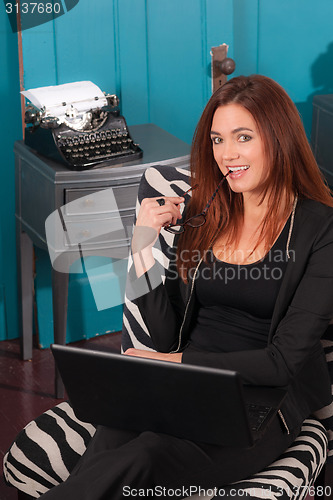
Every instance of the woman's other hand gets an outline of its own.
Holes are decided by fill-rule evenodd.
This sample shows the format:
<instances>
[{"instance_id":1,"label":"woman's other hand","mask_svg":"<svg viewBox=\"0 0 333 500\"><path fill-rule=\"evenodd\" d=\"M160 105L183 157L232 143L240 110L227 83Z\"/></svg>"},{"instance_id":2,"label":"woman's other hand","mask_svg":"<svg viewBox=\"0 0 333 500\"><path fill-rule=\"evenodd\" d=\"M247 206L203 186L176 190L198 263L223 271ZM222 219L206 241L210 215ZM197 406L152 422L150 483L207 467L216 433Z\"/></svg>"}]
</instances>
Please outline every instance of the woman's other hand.
<instances>
[{"instance_id":1,"label":"woman's other hand","mask_svg":"<svg viewBox=\"0 0 333 500\"><path fill-rule=\"evenodd\" d=\"M164 353L145 350L143 350L132 348L130 348L126 350L124 354L136 357L139 357L151 359L181 363L182 357L182 353Z\"/></svg>"}]
</instances>

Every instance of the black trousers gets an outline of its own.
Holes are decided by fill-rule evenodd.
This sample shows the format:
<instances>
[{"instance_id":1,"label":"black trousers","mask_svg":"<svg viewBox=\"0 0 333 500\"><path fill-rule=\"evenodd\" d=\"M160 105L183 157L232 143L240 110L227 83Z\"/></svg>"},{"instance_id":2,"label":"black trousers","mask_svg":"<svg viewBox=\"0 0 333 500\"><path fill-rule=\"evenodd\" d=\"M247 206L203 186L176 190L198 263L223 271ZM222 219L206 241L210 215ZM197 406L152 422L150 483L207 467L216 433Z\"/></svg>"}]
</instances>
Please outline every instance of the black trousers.
<instances>
[{"instance_id":1,"label":"black trousers","mask_svg":"<svg viewBox=\"0 0 333 500\"><path fill-rule=\"evenodd\" d=\"M271 424L262 439L251 448L223 447L194 442L166 435L149 432L138 433L118 430L102 427L98 428L87 449L70 476L65 482L51 489L40 498L44 500L120 500L127 498L141 497L150 499L161 498L185 498L198 492L196 489L207 490L243 479L261 470L274 461L294 440L299 433L299 429L291 434L287 434L277 416Z\"/></svg>"}]
</instances>

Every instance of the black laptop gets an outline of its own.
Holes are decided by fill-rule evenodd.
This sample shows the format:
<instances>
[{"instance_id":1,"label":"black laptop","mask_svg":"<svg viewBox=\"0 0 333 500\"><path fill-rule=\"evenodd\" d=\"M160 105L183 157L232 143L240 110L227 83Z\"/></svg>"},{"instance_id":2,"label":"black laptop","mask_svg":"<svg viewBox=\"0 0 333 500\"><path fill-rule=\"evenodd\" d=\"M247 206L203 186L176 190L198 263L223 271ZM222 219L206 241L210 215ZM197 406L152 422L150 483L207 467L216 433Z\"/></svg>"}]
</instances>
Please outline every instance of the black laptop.
<instances>
[{"instance_id":1,"label":"black laptop","mask_svg":"<svg viewBox=\"0 0 333 500\"><path fill-rule=\"evenodd\" d=\"M52 345L52 351L76 416L81 420L95 424L130 430L144 431L148 430L168 434L195 441L219 445L251 446L264 431L276 413L285 396L285 391L277 388L243 386L238 374L233 371L155 360L58 345Z\"/></svg>"}]
</instances>

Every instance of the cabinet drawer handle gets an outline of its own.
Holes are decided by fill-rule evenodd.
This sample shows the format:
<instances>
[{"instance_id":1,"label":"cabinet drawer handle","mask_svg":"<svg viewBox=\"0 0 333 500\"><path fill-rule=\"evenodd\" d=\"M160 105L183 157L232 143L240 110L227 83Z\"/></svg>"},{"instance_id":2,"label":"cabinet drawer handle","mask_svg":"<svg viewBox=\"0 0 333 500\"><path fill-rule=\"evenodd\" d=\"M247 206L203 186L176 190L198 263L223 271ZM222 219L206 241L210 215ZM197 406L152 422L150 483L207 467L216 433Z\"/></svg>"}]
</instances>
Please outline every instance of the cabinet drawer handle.
<instances>
[{"instance_id":1,"label":"cabinet drawer handle","mask_svg":"<svg viewBox=\"0 0 333 500\"><path fill-rule=\"evenodd\" d=\"M93 199L86 198L88 199L86 199L83 201L83 205L88 208L91 207L92 207L96 204L95 203Z\"/></svg>"},{"instance_id":2,"label":"cabinet drawer handle","mask_svg":"<svg viewBox=\"0 0 333 500\"><path fill-rule=\"evenodd\" d=\"M87 229L83 230L77 235L84 238L89 238L91 235L91 231L90 231Z\"/></svg>"}]
</instances>

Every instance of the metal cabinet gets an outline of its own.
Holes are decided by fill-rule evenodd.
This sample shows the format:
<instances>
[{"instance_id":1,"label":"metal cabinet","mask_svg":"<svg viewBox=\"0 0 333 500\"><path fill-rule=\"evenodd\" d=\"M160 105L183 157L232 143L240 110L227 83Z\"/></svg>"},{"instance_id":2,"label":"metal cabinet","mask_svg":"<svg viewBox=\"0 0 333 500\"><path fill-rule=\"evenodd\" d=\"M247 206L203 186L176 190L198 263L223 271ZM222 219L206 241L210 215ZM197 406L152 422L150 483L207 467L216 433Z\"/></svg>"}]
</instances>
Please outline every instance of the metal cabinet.
<instances>
[{"instance_id":1,"label":"metal cabinet","mask_svg":"<svg viewBox=\"0 0 333 500\"><path fill-rule=\"evenodd\" d=\"M156 165L172 165L183 168L189 168L189 145L153 124L130 126L130 132L135 141L139 143L144 152L142 159L127 163L109 166L107 162L93 169L82 171L72 171L59 164L39 155L19 141L14 145L16 172L16 220L18 283L20 311L21 353L23 359L30 359L32 355L33 266L33 245L47 250L45 222L49 215L61 209L65 217L68 231L75 223L75 229L82 232L78 237L87 237L91 243L85 249L89 255L103 255L103 249L108 255L111 247L115 247L115 238L109 239L107 235L97 234L95 239L96 221L105 218L112 221L113 213L107 208L103 210L103 202L96 205L93 193L112 188L123 223L124 227L131 227L134 219L136 198L140 179L146 168ZM54 342L64 344L66 336L68 286L68 272L59 272L56 265L52 270L52 285L54 336ZM67 248L69 257L69 266L78 256L78 249L75 242L62 242ZM130 232L122 234L116 246L128 250L130 243ZM62 389L58 382L56 393L61 396Z\"/></svg>"}]
</instances>

